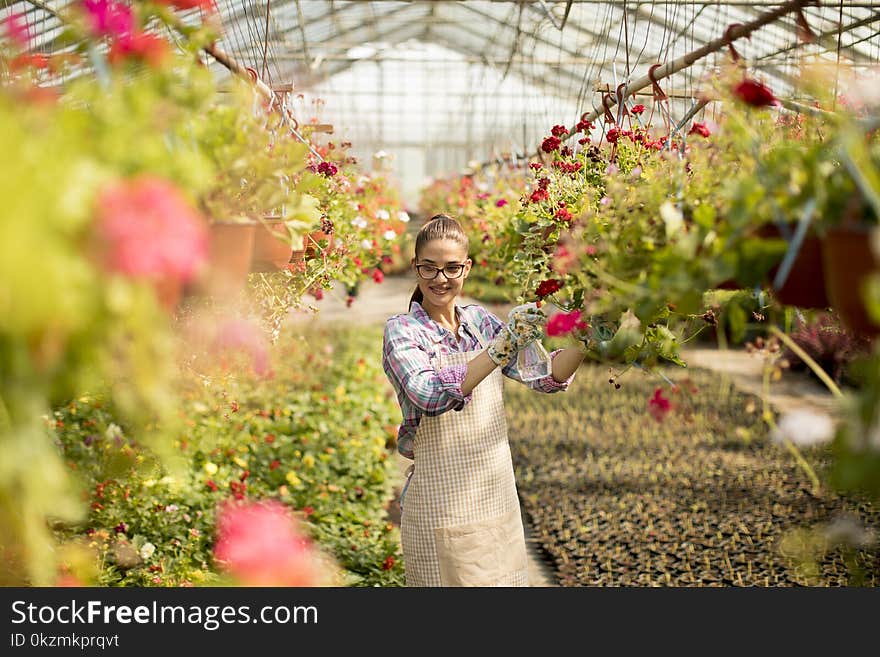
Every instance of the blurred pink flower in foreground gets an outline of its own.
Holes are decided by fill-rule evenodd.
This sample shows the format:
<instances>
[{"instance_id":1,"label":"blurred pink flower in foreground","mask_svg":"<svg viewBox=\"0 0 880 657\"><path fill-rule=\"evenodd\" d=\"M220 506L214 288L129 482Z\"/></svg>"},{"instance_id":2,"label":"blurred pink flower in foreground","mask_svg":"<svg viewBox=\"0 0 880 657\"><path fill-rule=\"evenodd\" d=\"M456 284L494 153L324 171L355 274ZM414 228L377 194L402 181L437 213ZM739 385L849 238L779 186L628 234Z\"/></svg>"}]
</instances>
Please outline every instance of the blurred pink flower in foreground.
<instances>
[{"instance_id":1,"label":"blurred pink flower in foreground","mask_svg":"<svg viewBox=\"0 0 880 657\"><path fill-rule=\"evenodd\" d=\"M295 519L284 504L274 501L245 504L228 502L219 508L217 524L218 539L214 549L214 557L219 564L242 584L248 586L318 586L322 575L317 552L311 540L301 532Z\"/></svg>"},{"instance_id":2,"label":"blurred pink flower in foreground","mask_svg":"<svg viewBox=\"0 0 880 657\"><path fill-rule=\"evenodd\" d=\"M29 48L30 35L25 16L19 12L8 16L3 20L8 38L22 50Z\"/></svg>"},{"instance_id":3,"label":"blurred pink flower in foreground","mask_svg":"<svg viewBox=\"0 0 880 657\"><path fill-rule=\"evenodd\" d=\"M183 282L191 281L208 257L208 232L203 218L172 183L156 177L146 175L134 179L119 182L104 190L98 197L98 232L107 247L107 265L109 269L129 276L156 279L169 278Z\"/></svg>"},{"instance_id":4,"label":"blurred pink flower in foreground","mask_svg":"<svg viewBox=\"0 0 880 657\"><path fill-rule=\"evenodd\" d=\"M89 24L93 33L97 36L106 36L125 39L130 36L134 29L134 16L131 8L126 5L110 0L82 0L82 4L88 15Z\"/></svg>"},{"instance_id":5,"label":"blurred pink flower in foreground","mask_svg":"<svg viewBox=\"0 0 880 657\"><path fill-rule=\"evenodd\" d=\"M226 320L219 326L212 345L216 351L224 352L237 351L249 355L252 360L254 372L260 376L267 374L270 368L268 348L266 339L260 327L253 321L242 318L232 318Z\"/></svg>"},{"instance_id":6,"label":"blurred pink flower in foreground","mask_svg":"<svg viewBox=\"0 0 880 657\"><path fill-rule=\"evenodd\" d=\"M662 422L665 417L672 410L672 406L670 400L664 397L662 388L658 387L648 402L648 410L657 422Z\"/></svg>"},{"instance_id":7,"label":"blurred pink flower in foreground","mask_svg":"<svg viewBox=\"0 0 880 657\"><path fill-rule=\"evenodd\" d=\"M546 332L548 336L564 336L576 330L584 330L589 327L581 318L581 310L575 310L569 313L557 313L547 321Z\"/></svg>"}]
</instances>

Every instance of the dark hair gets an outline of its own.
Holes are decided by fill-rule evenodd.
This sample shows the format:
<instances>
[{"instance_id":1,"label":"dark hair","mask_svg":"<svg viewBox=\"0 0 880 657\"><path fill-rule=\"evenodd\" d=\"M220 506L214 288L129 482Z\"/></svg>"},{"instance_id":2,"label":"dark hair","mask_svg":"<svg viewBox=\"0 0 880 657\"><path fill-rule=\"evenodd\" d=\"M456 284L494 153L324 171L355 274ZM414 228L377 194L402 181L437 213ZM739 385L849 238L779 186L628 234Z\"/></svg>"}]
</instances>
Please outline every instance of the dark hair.
<instances>
[{"instance_id":1,"label":"dark hair","mask_svg":"<svg viewBox=\"0 0 880 657\"><path fill-rule=\"evenodd\" d=\"M460 223L454 218L445 214L435 214L420 229L415 240L414 253L417 260L421 249L428 243L435 240L448 239L457 242L467 250L469 246L469 240ZM423 299L422 290L417 286L411 297L409 305L411 306L414 301L421 303Z\"/></svg>"}]
</instances>

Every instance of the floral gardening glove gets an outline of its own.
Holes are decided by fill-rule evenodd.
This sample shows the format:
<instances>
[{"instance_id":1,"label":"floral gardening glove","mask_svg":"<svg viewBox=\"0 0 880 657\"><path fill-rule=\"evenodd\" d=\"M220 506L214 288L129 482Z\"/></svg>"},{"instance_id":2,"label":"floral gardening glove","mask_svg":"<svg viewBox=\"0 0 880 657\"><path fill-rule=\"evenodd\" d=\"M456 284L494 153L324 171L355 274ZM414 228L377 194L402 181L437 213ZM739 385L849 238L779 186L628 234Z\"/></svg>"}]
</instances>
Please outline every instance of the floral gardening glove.
<instances>
[{"instance_id":1,"label":"floral gardening glove","mask_svg":"<svg viewBox=\"0 0 880 657\"><path fill-rule=\"evenodd\" d=\"M510 312L507 324L504 328L488 347L487 352L492 360L498 365L504 365L509 362L518 351L539 338L543 335L547 317L545 313L533 303L516 306Z\"/></svg>"}]
</instances>

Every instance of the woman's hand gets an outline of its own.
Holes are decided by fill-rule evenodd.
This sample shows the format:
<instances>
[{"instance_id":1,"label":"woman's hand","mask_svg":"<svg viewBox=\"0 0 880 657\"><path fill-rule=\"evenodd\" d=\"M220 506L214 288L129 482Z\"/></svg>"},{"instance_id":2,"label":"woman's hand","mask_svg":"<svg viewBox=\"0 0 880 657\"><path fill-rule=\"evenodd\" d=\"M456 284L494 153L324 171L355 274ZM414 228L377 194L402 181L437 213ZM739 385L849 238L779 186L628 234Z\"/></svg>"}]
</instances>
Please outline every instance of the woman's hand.
<instances>
[{"instance_id":1,"label":"woman's hand","mask_svg":"<svg viewBox=\"0 0 880 657\"><path fill-rule=\"evenodd\" d=\"M489 346L486 352L495 364L503 366L513 358L514 354L532 342L542 337L547 320L546 314L533 303L516 306L510 312L507 325Z\"/></svg>"}]
</instances>

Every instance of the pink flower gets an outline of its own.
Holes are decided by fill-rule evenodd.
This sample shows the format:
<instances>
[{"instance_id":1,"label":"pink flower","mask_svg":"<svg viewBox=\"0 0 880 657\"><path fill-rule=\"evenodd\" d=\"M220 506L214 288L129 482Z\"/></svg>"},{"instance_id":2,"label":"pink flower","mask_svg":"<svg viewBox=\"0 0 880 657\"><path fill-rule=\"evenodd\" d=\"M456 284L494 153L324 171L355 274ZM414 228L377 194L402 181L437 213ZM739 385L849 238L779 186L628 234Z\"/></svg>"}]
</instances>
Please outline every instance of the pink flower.
<instances>
[{"instance_id":1,"label":"pink flower","mask_svg":"<svg viewBox=\"0 0 880 657\"><path fill-rule=\"evenodd\" d=\"M108 269L134 278L169 279L186 282L192 279L207 259L208 247L208 233L203 218L171 182L149 175L143 175L135 179L120 181L102 191L98 197L97 232L107 248L106 265Z\"/></svg>"},{"instance_id":2,"label":"pink flower","mask_svg":"<svg viewBox=\"0 0 880 657\"><path fill-rule=\"evenodd\" d=\"M8 16L3 22L5 26L8 38L21 49L28 49L30 41L30 35L25 16L19 12Z\"/></svg>"},{"instance_id":3,"label":"pink flower","mask_svg":"<svg viewBox=\"0 0 880 657\"><path fill-rule=\"evenodd\" d=\"M738 83L734 88L734 95L742 101L749 105L756 107L779 105L778 101L774 96L771 90L765 85L757 80L747 78Z\"/></svg>"},{"instance_id":4,"label":"pink flower","mask_svg":"<svg viewBox=\"0 0 880 657\"><path fill-rule=\"evenodd\" d=\"M643 113L646 109L644 105L642 104L637 104L630 110L632 114L639 115Z\"/></svg>"},{"instance_id":5,"label":"pink flower","mask_svg":"<svg viewBox=\"0 0 880 657\"><path fill-rule=\"evenodd\" d=\"M82 0L82 4L88 14L88 19L93 33L97 36L106 36L118 39L127 39L134 31L134 16L129 6L109 0Z\"/></svg>"},{"instance_id":6,"label":"pink flower","mask_svg":"<svg viewBox=\"0 0 880 657\"><path fill-rule=\"evenodd\" d=\"M706 125L703 123L694 122L691 128L687 135L696 134L706 138L710 137L711 133Z\"/></svg>"},{"instance_id":7,"label":"pink flower","mask_svg":"<svg viewBox=\"0 0 880 657\"><path fill-rule=\"evenodd\" d=\"M284 505L274 500L257 503L226 503L219 508L217 521L218 539L214 549L215 560L230 574L242 584L248 586L316 586L319 582L319 569L315 550L310 539L302 533L296 520Z\"/></svg>"},{"instance_id":8,"label":"pink flower","mask_svg":"<svg viewBox=\"0 0 880 657\"><path fill-rule=\"evenodd\" d=\"M384 280L384 274L379 268L375 268L372 273L372 277L375 283L382 283Z\"/></svg>"},{"instance_id":9,"label":"pink flower","mask_svg":"<svg viewBox=\"0 0 880 657\"><path fill-rule=\"evenodd\" d=\"M576 330L584 330L589 327L581 318L581 310L576 310L569 313L558 313L549 319L546 326L546 332L548 336L553 337L566 335Z\"/></svg>"},{"instance_id":10,"label":"pink flower","mask_svg":"<svg viewBox=\"0 0 880 657\"><path fill-rule=\"evenodd\" d=\"M269 355L266 340L261 330L254 321L241 318L231 318L221 324L213 340L213 347L216 352L239 352L250 356L254 372L259 376L263 376L269 372Z\"/></svg>"},{"instance_id":11,"label":"pink flower","mask_svg":"<svg viewBox=\"0 0 880 657\"><path fill-rule=\"evenodd\" d=\"M654 418L657 422L661 422L665 417L672 410L671 403L667 398L663 397L663 393L662 388L658 387L648 402L648 411Z\"/></svg>"},{"instance_id":12,"label":"pink flower","mask_svg":"<svg viewBox=\"0 0 880 657\"><path fill-rule=\"evenodd\" d=\"M507 200L502 198L496 201L495 206L500 208L505 206L509 203L508 202Z\"/></svg>"}]
</instances>

